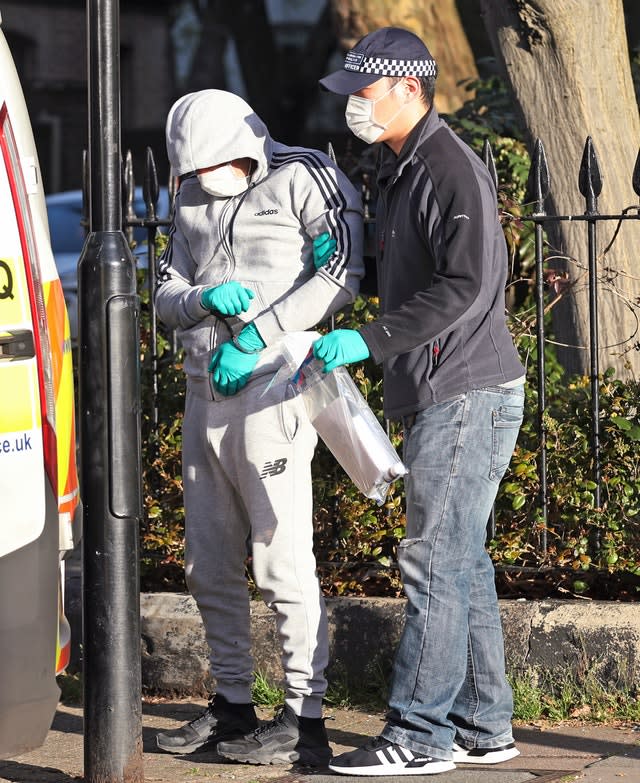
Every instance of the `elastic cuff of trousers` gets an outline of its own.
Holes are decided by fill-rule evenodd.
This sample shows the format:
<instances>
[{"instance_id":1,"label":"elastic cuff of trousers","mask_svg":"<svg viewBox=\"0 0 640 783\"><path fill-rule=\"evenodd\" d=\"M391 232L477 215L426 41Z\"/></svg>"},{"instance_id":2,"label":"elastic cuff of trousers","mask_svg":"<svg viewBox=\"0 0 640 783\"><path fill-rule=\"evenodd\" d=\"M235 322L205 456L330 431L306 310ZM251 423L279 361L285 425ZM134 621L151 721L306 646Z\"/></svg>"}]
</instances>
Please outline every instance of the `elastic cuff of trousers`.
<instances>
[{"instance_id":1,"label":"elastic cuff of trousers","mask_svg":"<svg viewBox=\"0 0 640 783\"><path fill-rule=\"evenodd\" d=\"M308 718L318 718L322 717L322 696L306 696L304 697L286 697L284 701L297 716Z\"/></svg>"}]
</instances>

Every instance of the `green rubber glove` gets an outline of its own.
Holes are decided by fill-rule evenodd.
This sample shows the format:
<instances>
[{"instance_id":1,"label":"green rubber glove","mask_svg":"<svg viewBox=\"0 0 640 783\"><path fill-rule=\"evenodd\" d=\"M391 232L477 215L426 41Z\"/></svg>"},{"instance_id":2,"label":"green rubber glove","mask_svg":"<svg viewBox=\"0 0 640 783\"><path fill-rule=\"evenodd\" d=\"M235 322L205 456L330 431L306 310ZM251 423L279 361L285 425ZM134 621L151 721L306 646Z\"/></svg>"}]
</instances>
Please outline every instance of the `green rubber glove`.
<instances>
[{"instance_id":1,"label":"green rubber glove","mask_svg":"<svg viewBox=\"0 0 640 783\"><path fill-rule=\"evenodd\" d=\"M218 313L223 316L238 315L248 309L251 301L254 297L254 293L251 289L246 288L236 281L231 281L215 287L206 288L201 295L201 299L202 305L210 311Z\"/></svg>"},{"instance_id":2,"label":"green rubber glove","mask_svg":"<svg viewBox=\"0 0 640 783\"><path fill-rule=\"evenodd\" d=\"M313 343L313 355L324 362L324 372L329 372L337 367L363 360L371 356L368 347L358 331L347 329L336 329L321 337Z\"/></svg>"},{"instance_id":3,"label":"green rubber glove","mask_svg":"<svg viewBox=\"0 0 640 783\"><path fill-rule=\"evenodd\" d=\"M258 361L259 353L246 353L239 349L231 341L221 345L214 353L208 368L214 388L223 395L230 396L236 393L246 385Z\"/></svg>"},{"instance_id":4,"label":"green rubber glove","mask_svg":"<svg viewBox=\"0 0 640 783\"><path fill-rule=\"evenodd\" d=\"M313 241L313 257L314 265L317 270L324 266L335 251L337 244L336 240L332 238L328 232L325 232L317 236Z\"/></svg>"},{"instance_id":5,"label":"green rubber glove","mask_svg":"<svg viewBox=\"0 0 640 783\"><path fill-rule=\"evenodd\" d=\"M236 346L241 350L247 353L257 353L264 349L266 346L254 323L250 321L242 330L233 341Z\"/></svg>"}]
</instances>

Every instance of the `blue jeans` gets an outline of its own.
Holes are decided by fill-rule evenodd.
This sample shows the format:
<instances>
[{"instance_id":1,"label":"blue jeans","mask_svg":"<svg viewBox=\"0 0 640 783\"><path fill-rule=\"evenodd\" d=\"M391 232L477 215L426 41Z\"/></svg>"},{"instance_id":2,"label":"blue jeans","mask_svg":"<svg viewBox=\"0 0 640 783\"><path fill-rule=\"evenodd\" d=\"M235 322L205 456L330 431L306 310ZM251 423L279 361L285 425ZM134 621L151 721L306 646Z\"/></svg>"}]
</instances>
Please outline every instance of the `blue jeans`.
<instances>
[{"instance_id":1,"label":"blue jeans","mask_svg":"<svg viewBox=\"0 0 640 783\"><path fill-rule=\"evenodd\" d=\"M407 599L405 626L395 658L387 721L382 736L416 752L450 760L454 740L464 747L494 748L511 742L512 692L505 675L504 645L492 564L485 548L486 526L500 481L510 461L523 416L524 388L495 387L472 390L419 412L410 426L405 422L404 461L410 472L406 478L406 535L397 552Z\"/></svg>"}]
</instances>

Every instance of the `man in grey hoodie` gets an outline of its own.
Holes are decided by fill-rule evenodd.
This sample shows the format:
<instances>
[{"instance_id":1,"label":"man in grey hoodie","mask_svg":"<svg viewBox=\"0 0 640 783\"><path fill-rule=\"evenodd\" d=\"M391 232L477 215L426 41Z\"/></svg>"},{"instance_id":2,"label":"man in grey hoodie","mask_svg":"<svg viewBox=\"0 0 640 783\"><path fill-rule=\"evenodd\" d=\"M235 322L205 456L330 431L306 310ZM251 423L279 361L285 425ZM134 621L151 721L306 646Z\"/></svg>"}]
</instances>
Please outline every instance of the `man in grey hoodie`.
<instances>
[{"instance_id":1,"label":"man in grey hoodie","mask_svg":"<svg viewBox=\"0 0 640 783\"><path fill-rule=\"evenodd\" d=\"M327 155L315 150L285 146L272 140L265 125L242 98L222 90L204 90L181 97L169 112L166 135L170 165L179 182L168 246L158 266L155 302L159 317L177 332L184 348L187 395L183 429L183 473L185 508L185 577L202 615L217 692L203 715L179 728L157 735L158 748L178 754L211 747L229 759L260 764L299 762L321 766L331 755L321 714L328 650L325 607L316 574L312 543L311 461L317 439L300 399L287 393L287 382L270 383L283 361L283 346L288 333L313 328L355 298L363 272L361 202L355 189ZM271 723L258 729L251 698L253 672L245 562L250 553L253 578L265 602L275 611L286 684L284 708ZM329 233L336 241L328 247L322 243Z\"/></svg>"}]
</instances>

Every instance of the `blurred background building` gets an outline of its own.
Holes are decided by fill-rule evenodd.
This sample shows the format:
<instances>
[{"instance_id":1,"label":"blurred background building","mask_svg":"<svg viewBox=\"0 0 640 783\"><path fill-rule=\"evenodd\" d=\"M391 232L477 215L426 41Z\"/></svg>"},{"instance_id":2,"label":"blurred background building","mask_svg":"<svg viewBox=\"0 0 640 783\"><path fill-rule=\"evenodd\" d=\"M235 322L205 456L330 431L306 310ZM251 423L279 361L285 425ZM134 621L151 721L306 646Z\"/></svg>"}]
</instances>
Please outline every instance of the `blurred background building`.
<instances>
[{"instance_id":1,"label":"blurred background building","mask_svg":"<svg viewBox=\"0 0 640 783\"><path fill-rule=\"evenodd\" d=\"M229 3L207 0L120 0L122 150L132 150L135 171L141 176L143 156L148 145L154 150L161 182L168 178L164 139L164 126L168 110L175 99L185 92L210 87L232 90L249 101L270 127L273 136L284 142L326 145L327 135L334 131L344 135L343 105L332 96L320 94L316 80L325 68L341 62L329 21L325 0L273 0ZM82 187L82 152L87 146L87 59L86 0L0 0L2 26L17 65L31 116L47 194Z\"/></svg>"},{"instance_id":2,"label":"blurred background building","mask_svg":"<svg viewBox=\"0 0 640 783\"><path fill-rule=\"evenodd\" d=\"M407 27L422 35L441 66L435 104L439 112L454 112L470 97L469 82L493 74L496 62L482 21L480 0L443 0L438 4L389 0L382 2L354 0L120 0L122 150L131 150L137 179L141 176L146 146L153 148L161 182L168 179L163 127L172 102L184 93L211 87L230 90L244 97L267 124L274 139L324 149L331 140L340 161L360 153L364 146L351 135L344 124L344 99L321 91L316 80L341 65L344 51L369 30L389 23ZM16 62L33 123L47 194L82 187L82 151L87 147L87 0L0 0L3 29ZM630 51L640 50L640 16L636 0L624 0Z\"/></svg>"},{"instance_id":3,"label":"blurred background building","mask_svg":"<svg viewBox=\"0 0 640 783\"><path fill-rule=\"evenodd\" d=\"M86 0L17 0L13 2L1 1L2 26L15 60L32 120L46 191L51 192L82 187L82 151L87 145L87 91ZM148 143L156 148L164 144L162 130L172 92L168 0L125 0L121 5L121 95L123 148L143 149Z\"/></svg>"}]
</instances>

